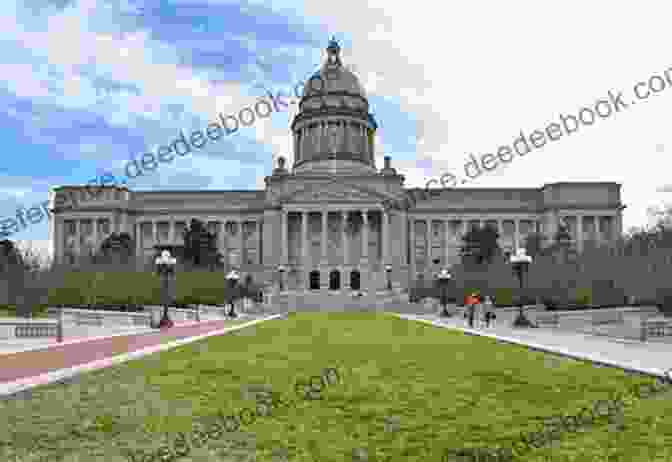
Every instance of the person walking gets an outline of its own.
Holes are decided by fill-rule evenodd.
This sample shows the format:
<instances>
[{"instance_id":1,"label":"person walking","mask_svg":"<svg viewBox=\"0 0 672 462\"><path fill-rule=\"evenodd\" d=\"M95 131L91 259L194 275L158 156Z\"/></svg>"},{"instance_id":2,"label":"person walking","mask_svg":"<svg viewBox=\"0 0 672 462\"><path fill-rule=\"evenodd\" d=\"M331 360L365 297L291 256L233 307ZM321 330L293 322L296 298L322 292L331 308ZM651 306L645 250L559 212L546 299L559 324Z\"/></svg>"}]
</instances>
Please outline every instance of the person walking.
<instances>
[{"instance_id":1,"label":"person walking","mask_svg":"<svg viewBox=\"0 0 672 462\"><path fill-rule=\"evenodd\" d=\"M484 303L485 319L486 327L490 327L490 323L492 322L494 323L495 316L494 309L494 305L491 298L488 295L485 299Z\"/></svg>"},{"instance_id":2,"label":"person walking","mask_svg":"<svg viewBox=\"0 0 672 462\"><path fill-rule=\"evenodd\" d=\"M477 294L473 293L467 298L468 310L468 319L469 327L472 328L474 327L474 322L475 312L476 306L478 302Z\"/></svg>"}]
</instances>

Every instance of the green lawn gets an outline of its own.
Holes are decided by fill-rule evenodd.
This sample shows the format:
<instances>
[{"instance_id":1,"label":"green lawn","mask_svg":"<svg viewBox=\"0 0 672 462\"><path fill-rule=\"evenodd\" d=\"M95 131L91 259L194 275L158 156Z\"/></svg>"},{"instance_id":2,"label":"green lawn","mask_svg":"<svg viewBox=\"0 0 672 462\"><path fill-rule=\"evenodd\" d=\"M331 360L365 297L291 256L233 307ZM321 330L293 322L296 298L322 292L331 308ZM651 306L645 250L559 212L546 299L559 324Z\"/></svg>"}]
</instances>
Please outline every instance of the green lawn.
<instances>
[{"instance_id":1,"label":"green lawn","mask_svg":"<svg viewBox=\"0 0 672 462\"><path fill-rule=\"evenodd\" d=\"M76 453L83 458L63 460L131 460L118 455L124 448L149 450L158 447L165 434L172 443L178 431L191 432L192 426L220 410L226 415L256 403L244 390L263 383L276 392L293 397L295 380L320 374L324 368L338 368L342 383L327 386L320 401L299 401L293 408L276 410L244 427L234 435L256 447L257 461L281 461L273 455L285 452L289 460L298 462L375 461L440 461L445 448L479 447L484 448L511 447L520 432L533 432L544 418L562 414L576 414L582 407L648 380L631 376L619 371L567 360L486 339L395 318L383 313L301 313L218 337L214 337L122 365L80 376L75 383L50 385L33 390L31 399L0 402L0 447L4 439L6 450L30 451L35 457L20 460L39 460L38 455ZM597 461L601 460L652 461L672 445L672 422L668 417L672 409L669 392L666 397L636 401L618 422L603 421L576 433L563 436L558 446L527 452L518 460ZM208 453L203 448L180 460L236 460L215 456L197 458ZM209 443L214 452L226 452L233 444L225 438ZM353 459L353 451L368 450L368 459ZM610 445L618 457L606 459L606 448ZM558 454L572 454L572 458L559 458ZM11 460L1 452L0 460Z\"/></svg>"}]
</instances>

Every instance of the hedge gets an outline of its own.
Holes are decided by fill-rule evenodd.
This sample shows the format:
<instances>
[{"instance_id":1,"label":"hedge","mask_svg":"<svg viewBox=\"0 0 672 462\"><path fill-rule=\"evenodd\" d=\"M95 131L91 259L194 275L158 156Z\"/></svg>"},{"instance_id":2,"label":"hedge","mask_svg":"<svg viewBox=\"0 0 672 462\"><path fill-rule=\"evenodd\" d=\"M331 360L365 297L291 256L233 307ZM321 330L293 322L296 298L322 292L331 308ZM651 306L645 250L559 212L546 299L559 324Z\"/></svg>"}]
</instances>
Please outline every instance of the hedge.
<instances>
[{"instance_id":1,"label":"hedge","mask_svg":"<svg viewBox=\"0 0 672 462\"><path fill-rule=\"evenodd\" d=\"M162 301L161 281L158 275L148 272L71 272L64 274L58 286L49 290L49 305L53 306L62 305L84 304L127 305L160 305ZM224 278L221 272L196 271L180 273L175 278L174 297L175 303L181 305L198 304L219 305L227 303L224 284Z\"/></svg>"}]
</instances>

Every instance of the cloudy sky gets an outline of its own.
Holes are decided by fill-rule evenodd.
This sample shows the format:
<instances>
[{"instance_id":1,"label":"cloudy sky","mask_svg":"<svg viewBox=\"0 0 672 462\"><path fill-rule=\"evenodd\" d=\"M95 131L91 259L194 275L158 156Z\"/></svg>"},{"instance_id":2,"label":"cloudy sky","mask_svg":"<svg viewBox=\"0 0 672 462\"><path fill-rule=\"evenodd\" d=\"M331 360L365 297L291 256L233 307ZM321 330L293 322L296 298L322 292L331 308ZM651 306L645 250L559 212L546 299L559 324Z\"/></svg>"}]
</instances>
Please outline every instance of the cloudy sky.
<instances>
[{"instance_id":1,"label":"cloudy sky","mask_svg":"<svg viewBox=\"0 0 672 462\"><path fill-rule=\"evenodd\" d=\"M0 186L0 218L15 215L17 209L46 201L50 185L82 184L108 171L121 177L126 162L173 140L180 131L202 129L220 114L236 113L266 94L262 87L287 92L319 67L329 38L334 34L341 44L343 61L358 72L380 127L377 140L378 166L386 154L406 177L406 186L422 186L430 178L450 172L460 177L471 152L480 156L512 142L522 130L529 133L608 96L623 91L625 101L631 101L634 85L672 68L668 23L672 7L653 1L605 3L565 0L562 4L524 1L406 2L341 0L337 2L193 0L5 0L0 18L0 73L0 115L4 144ZM668 156L672 153L672 131L669 126L672 91L671 87L579 130L483 175L464 186L533 187L555 181L615 181L623 184L624 229L647 224L646 208L664 203L672 194ZM263 177L271 173L274 158L281 154L291 159L289 125L294 114L290 107L171 163L144 178L128 181L133 189L250 189L263 187ZM19 232L12 239L47 241L47 221Z\"/></svg>"}]
</instances>

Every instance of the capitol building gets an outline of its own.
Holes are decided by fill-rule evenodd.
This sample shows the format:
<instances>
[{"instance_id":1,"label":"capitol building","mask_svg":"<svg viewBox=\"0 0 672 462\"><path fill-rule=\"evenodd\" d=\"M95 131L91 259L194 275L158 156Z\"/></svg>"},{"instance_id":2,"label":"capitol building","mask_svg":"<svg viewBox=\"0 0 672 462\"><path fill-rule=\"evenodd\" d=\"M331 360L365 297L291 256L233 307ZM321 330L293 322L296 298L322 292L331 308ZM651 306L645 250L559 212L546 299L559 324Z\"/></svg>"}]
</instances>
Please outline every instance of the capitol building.
<instances>
[{"instance_id":1,"label":"capitol building","mask_svg":"<svg viewBox=\"0 0 672 462\"><path fill-rule=\"evenodd\" d=\"M111 232L127 232L133 239L137 255L151 259L159 248L178 248L183 245L182 231L192 218L200 219L215 236L226 267L239 269L244 277L250 275L255 282L281 282L285 288L301 290L385 289L388 275L394 288L408 287L410 281L419 277L430 278L439 269L460 262L461 237L472 227L490 224L497 227L504 252L514 252L530 233L538 232L550 239L564 220L579 252L587 240L610 242L622 235L622 206L619 183L553 183L534 188L503 189L479 188L436 189L410 207L390 208L389 203L401 203L413 190L404 186L404 176L393 168L391 158L386 156L381 169L374 164L376 121L370 112L367 96L357 77L342 65L338 43L330 41L326 61L317 73L324 85L319 94L307 81L297 114L291 124L294 154L291 167L280 157L271 175L266 177L264 190L136 191L114 186L104 189L97 200L82 203L75 209L51 205L50 237L56 262L71 262L75 256L94 252ZM65 186L54 189L55 196L83 190L83 186Z\"/></svg>"}]
</instances>

